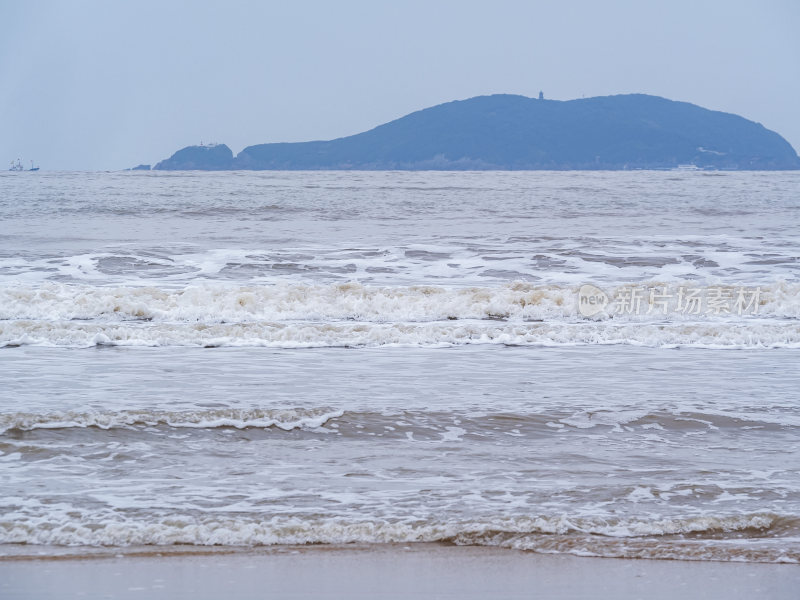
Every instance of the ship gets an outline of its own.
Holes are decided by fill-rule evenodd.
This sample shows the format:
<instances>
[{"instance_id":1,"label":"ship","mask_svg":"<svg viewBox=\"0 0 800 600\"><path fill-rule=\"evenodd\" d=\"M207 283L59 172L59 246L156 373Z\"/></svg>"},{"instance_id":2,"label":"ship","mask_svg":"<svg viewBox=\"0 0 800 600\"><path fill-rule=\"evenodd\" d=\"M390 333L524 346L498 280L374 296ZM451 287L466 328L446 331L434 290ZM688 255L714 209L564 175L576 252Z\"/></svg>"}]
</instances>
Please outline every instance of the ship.
<instances>
[{"instance_id":1,"label":"ship","mask_svg":"<svg viewBox=\"0 0 800 600\"><path fill-rule=\"evenodd\" d=\"M19 172L26 171L39 171L39 166L34 166L34 162L31 160L31 168L26 170L22 164L21 160L19 158L15 161L12 161L10 165L9 171Z\"/></svg>"}]
</instances>

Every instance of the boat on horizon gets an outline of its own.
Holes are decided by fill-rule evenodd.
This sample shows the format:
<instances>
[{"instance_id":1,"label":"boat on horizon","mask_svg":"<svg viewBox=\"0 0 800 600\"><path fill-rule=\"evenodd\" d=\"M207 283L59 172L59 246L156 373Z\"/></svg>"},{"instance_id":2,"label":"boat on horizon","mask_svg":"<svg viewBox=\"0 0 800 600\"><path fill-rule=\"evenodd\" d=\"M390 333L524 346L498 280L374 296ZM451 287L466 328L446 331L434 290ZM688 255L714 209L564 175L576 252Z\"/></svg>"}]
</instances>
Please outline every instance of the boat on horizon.
<instances>
[{"instance_id":1,"label":"boat on horizon","mask_svg":"<svg viewBox=\"0 0 800 600\"><path fill-rule=\"evenodd\" d=\"M16 161L11 161L9 171L18 172L29 171L33 172L34 171L39 171L39 166L34 166L34 162L35 161L31 160L31 165L30 169L25 170L19 157Z\"/></svg>"}]
</instances>

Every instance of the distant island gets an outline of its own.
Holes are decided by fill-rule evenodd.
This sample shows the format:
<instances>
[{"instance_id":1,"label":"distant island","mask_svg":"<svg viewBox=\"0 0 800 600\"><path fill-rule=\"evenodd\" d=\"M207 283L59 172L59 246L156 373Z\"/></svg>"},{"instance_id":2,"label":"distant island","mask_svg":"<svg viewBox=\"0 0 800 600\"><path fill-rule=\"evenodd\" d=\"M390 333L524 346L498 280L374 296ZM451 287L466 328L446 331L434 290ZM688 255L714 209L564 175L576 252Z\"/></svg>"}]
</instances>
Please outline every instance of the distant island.
<instances>
[{"instance_id":1,"label":"distant island","mask_svg":"<svg viewBox=\"0 0 800 600\"><path fill-rule=\"evenodd\" d=\"M245 148L236 157L225 144L188 146L155 165L156 170L566 170L600 170L698 168L742 170L777 170L800 169L800 158L785 138L755 122L733 114L709 110L695 105L642 94L630 94L561 101L515 95L481 96L426 108L359 134L328 141L259 144Z\"/></svg>"}]
</instances>

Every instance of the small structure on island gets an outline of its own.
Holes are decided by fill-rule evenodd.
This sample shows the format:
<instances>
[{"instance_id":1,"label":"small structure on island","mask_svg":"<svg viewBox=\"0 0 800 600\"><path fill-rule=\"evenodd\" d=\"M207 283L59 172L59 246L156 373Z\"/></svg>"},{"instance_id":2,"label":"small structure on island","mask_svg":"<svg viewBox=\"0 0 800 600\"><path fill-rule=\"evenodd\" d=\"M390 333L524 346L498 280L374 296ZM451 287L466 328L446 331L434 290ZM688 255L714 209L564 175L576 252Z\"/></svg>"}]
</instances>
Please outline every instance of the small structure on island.
<instances>
[{"instance_id":1,"label":"small structure on island","mask_svg":"<svg viewBox=\"0 0 800 600\"><path fill-rule=\"evenodd\" d=\"M544 91L540 91L538 97L539 100L543 100L544 99L543 92Z\"/></svg>"}]
</instances>

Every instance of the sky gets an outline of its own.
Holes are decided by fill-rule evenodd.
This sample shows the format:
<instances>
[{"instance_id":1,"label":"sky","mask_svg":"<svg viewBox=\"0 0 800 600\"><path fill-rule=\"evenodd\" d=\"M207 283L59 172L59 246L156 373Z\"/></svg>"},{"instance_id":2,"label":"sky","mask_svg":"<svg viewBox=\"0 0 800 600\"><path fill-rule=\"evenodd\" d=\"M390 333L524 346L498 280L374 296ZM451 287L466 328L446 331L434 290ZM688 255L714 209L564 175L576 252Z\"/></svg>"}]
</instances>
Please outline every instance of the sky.
<instances>
[{"instance_id":1,"label":"sky","mask_svg":"<svg viewBox=\"0 0 800 600\"><path fill-rule=\"evenodd\" d=\"M44 170L115 170L163 160L182 147L203 142L227 143L235 153L249 145L270 142L330 139L357 133L431 105L484 94L513 93L559 100L626 93L648 93L741 115L781 134L800 151L800 4L797 0L653 1L415 1L180 1L0 0L0 161L33 160Z\"/></svg>"}]
</instances>

